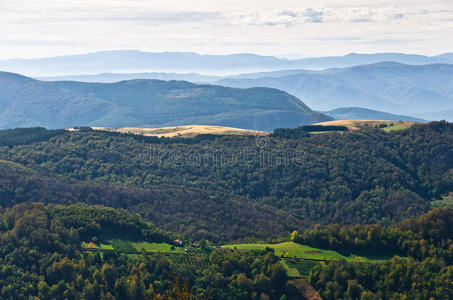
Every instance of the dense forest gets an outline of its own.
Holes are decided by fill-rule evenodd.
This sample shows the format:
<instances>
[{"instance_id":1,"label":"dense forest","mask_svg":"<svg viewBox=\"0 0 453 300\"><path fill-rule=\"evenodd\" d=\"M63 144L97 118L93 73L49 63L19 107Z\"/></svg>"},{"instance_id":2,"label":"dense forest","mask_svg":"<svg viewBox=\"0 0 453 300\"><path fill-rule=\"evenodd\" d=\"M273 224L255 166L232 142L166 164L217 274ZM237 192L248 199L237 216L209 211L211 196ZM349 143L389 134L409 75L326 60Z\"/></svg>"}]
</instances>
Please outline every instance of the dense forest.
<instances>
[{"instance_id":1,"label":"dense forest","mask_svg":"<svg viewBox=\"0 0 453 300\"><path fill-rule=\"evenodd\" d=\"M413 126L403 131L385 132L377 128L315 134L300 128L277 131L269 136L228 136L202 135L192 138L159 138L78 128L72 131L35 128L0 131L0 299L199 299L303 299L308 283L327 299L453 299L453 279L453 209L433 209L432 201L443 197L453 190L453 125L444 121ZM253 241L268 242L289 240L290 232L293 242L343 253L385 258L368 262L325 261L314 262L306 280L289 276L282 261L270 248L260 252L218 248L214 245L236 241ZM88 251L80 246L84 243L106 240L111 237L174 245L177 238L210 246L197 249L202 265L178 259L176 254L127 253L114 251Z\"/></svg>"},{"instance_id":2,"label":"dense forest","mask_svg":"<svg viewBox=\"0 0 453 300\"><path fill-rule=\"evenodd\" d=\"M169 241L173 237L144 222L138 217L119 210L97 206L76 205L64 206L46 206L41 203L24 203L0 211L0 254L1 258L0 281L0 299L73 299L267 299L300 299L299 287L300 283L288 279L286 272L271 253L258 257L249 252L243 253L226 249L217 249L208 254L208 266L203 270L197 270L191 265L176 263L171 257L158 254L125 255L112 252L105 253L80 251L81 242L93 236L100 237L111 234L128 236L135 235L152 242Z\"/></svg>"},{"instance_id":3,"label":"dense forest","mask_svg":"<svg viewBox=\"0 0 453 300\"><path fill-rule=\"evenodd\" d=\"M351 132L319 134L299 138L236 136L203 136L185 139L181 138L169 139L87 130L75 132L63 132L40 141L10 146L0 147L0 157L8 163L16 163L17 169L6 165L0 184L3 204L9 205L27 200L71 203L75 201L124 208L137 212L164 229L190 234L194 237L222 240L256 237L263 238L269 229L271 237L286 235L293 229L321 224L391 224L426 212L431 208L430 201L453 190L453 125L445 122L435 122L425 125L416 125L406 130L388 133L372 128ZM59 185L68 186L64 188L52 188ZM260 226L250 226L256 221ZM33 173L22 168L34 169Z\"/></svg>"},{"instance_id":4,"label":"dense forest","mask_svg":"<svg viewBox=\"0 0 453 300\"><path fill-rule=\"evenodd\" d=\"M0 210L0 250L2 267L0 271L1 298L16 299L27 299L33 296L42 299L304 299L305 284L303 280L289 278L283 266L271 250L259 253L226 249L215 249L205 252L207 263L202 269L175 260L176 255L149 254L129 255L113 251L101 253L81 250L80 242L112 236L131 236L152 242L172 242L175 237L142 220L141 216L129 214L125 211L101 206L73 205L45 205L41 203L24 203ZM296 242L317 244L328 236L342 242L351 238L362 245L362 251L372 251L384 243L388 245L389 237L396 237L395 250L399 250L404 257L395 256L390 260L371 263L359 263L342 261L322 262L315 264L308 277L309 283L319 291L323 299L451 299L453 292L452 240L451 225L453 218L453 209L437 209L418 218L405 220L394 227L384 227L379 231L367 225L341 227L337 229L330 227L308 230L296 236Z\"/></svg>"},{"instance_id":5,"label":"dense forest","mask_svg":"<svg viewBox=\"0 0 453 300\"><path fill-rule=\"evenodd\" d=\"M310 132L318 132L341 131L348 131L348 128L344 126L322 125L304 125L306 126L301 126L294 128L278 128L273 131L272 136L277 137L295 139L306 137L310 136Z\"/></svg>"},{"instance_id":6,"label":"dense forest","mask_svg":"<svg viewBox=\"0 0 453 300\"><path fill-rule=\"evenodd\" d=\"M362 252L382 252L388 251L401 254L403 258L395 256L391 260L376 264L356 264L343 261L318 264L311 272L309 280L314 287L319 290L324 299L451 299L453 295L453 234L451 230L453 223L453 209L437 209L418 218L408 219L402 222L395 227L382 227L378 225L359 225L342 227L335 225L308 230L297 236L296 241L303 243L309 243L313 245L321 245L342 251L358 250Z\"/></svg>"}]
</instances>

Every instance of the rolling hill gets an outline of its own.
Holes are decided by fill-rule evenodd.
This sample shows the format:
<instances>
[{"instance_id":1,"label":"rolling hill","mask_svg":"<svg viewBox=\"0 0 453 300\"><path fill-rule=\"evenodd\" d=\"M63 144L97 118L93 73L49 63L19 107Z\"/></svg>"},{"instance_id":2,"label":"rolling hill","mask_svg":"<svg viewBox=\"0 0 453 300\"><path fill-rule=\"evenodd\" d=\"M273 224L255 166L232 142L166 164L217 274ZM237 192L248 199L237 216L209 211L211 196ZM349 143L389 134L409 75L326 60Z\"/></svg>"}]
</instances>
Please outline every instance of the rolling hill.
<instances>
[{"instance_id":1,"label":"rolling hill","mask_svg":"<svg viewBox=\"0 0 453 300\"><path fill-rule=\"evenodd\" d=\"M313 111L297 98L279 90L267 88L240 89L209 85L199 85L183 81L135 80L112 83L86 83L66 81L60 82L46 82L33 79L16 74L1 72L0 77L0 128L40 126L51 128L65 128L78 126L125 127L151 127L176 126L189 124L216 125L268 131L278 127L294 127L300 125L331 120L331 117Z\"/></svg>"},{"instance_id":2,"label":"rolling hill","mask_svg":"<svg viewBox=\"0 0 453 300\"><path fill-rule=\"evenodd\" d=\"M453 110L453 65L445 64L417 65L408 65L391 62L385 62L376 64L337 69L330 69L322 71L310 71L302 70L298 72L293 70L267 73L249 74L240 78L229 78L216 82L221 85L244 88L259 86L281 89L298 97L314 109L326 111L342 107L359 107L399 114L410 115L422 118L429 119L432 114L441 115L445 111Z\"/></svg>"},{"instance_id":3,"label":"rolling hill","mask_svg":"<svg viewBox=\"0 0 453 300\"><path fill-rule=\"evenodd\" d=\"M139 213L164 229L210 239L243 238L250 236L261 237L279 232L289 233L295 224L307 225L337 223L341 224L374 223L387 224L424 213L430 209L432 198L440 199L451 191L453 158L451 146L453 125L445 122L435 122L427 124L416 124L405 130L386 131L371 127L339 133L316 134L296 139L274 136L259 138L244 135L228 136L199 136L192 138L160 138L93 130L38 132L30 135L30 139L23 141L21 131L9 131L3 136L18 136L22 144L8 142L9 147L0 147L0 157L8 162L0 171L0 196L4 204L14 204L23 201L44 201L65 204L75 201L124 208ZM10 163L26 167L12 168Z\"/></svg>"},{"instance_id":4,"label":"rolling hill","mask_svg":"<svg viewBox=\"0 0 453 300\"><path fill-rule=\"evenodd\" d=\"M347 119L343 120L337 120L319 123L314 125L331 126L343 126L348 128L348 130L358 130L372 127L376 128L380 128L385 131L389 132L390 131L402 130L407 129L414 125L419 123L410 121L406 121L380 120L350 120Z\"/></svg>"},{"instance_id":5,"label":"rolling hill","mask_svg":"<svg viewBox=\"0 0 453 300\"><path fill-rule=\"evenodd\" d=\"M153 128L132 128L128 127L122 128L116 128L94 127L91 129L98 130L116 132L132 134L136 134L146 136L169 137L193 137L199 135L207 134L222 135L250 135L254 136L263 135L269 135L269 133L267 132L251 130L222 126L196 125L188 125L184 126L167 127Z\"/></svg>"}]
</instances>

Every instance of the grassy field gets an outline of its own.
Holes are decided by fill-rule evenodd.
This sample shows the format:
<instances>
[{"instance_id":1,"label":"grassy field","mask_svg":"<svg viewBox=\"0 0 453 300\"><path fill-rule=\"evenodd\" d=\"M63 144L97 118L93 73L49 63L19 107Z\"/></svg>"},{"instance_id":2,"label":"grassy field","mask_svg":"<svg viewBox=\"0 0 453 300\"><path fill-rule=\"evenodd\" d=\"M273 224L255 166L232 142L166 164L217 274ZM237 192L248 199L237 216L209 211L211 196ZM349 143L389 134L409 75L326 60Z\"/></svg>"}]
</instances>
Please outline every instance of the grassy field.
<instances>
[{"instance_id":1,"label":"grassy field","mask_svg":"<svg viewBox=\"0 0 453 300\"><path fill-rule=\"evenodd\" d=\"M289 277L301 277L299 270L290 263L286 261L282 260L281 263L285 269Z\"/></svg>"},{"instance_id":2,"label":"grassy field","mask_svg":"<svg viewBox=\"0 0 453 300\"><path fill-rule=\"evenodd\" d=\"M453 206L453 192L452 192L442 198L442 200L436 200L431 202L432 206L435 207L448 207Z\"/></svg>"},{"instance_id":3,"label":"grassy field","mask_svg":"<svg viewBox=\"0 0 453 300\"><path fill-rule=\"evenodd\" d=\"M100 249L110 250L114 250L113 246L109 244L101 243L98 244L94 243L91 244L86 242L82 242L82 243L81 247L83 248Z\"/></svg>"},{"instance_id":4,"label":"grassy field","mask_svg":"<svg viewBox=\"0 0 453 300\"><path fill-rule=\"evenodd\" d=\"M411 126L409 125L402 125L398 124L396 125L390 126L382 128L384 131L389 132L399 130L404 130L409 128Z\"/></svg>"},{"instance_id":5,"label":"grassy field","mask_svg":"<svg viewBox=\"0 0 453 300\"><path fill-rule=\"evenodd\" d=\"M358 130L365 127L379 127L388 132L396 130L401 130L406 129L415 124L417 122L402 121L398 121L376 120L334 120L336 121L331 121L314 124L317 125L327 125L344 126L351 130Z\"/></svg>"},{"instance_id":6,"label":"grassy field","mask_svg":"<svg viewBox=\"0 0 453 300\"><path fill-rule=\"evenodd\" d=\"M83 242L81 246L83 248L89 249L112 250L130 252L138 251L139 252L143 249L147 252L151 253L155 253L159 252L164 253L185 253L184 249L180 247L174 247L174 250L171 249L172 245L165 243L151 243L143 241L130 241L122 239L110 239L110 240L99 242L101 243L91 243Z\"/></svg>"},{"instance_id":7,"label":"grassy field","mask_svg":"<svg viewBox=\"0 0 453 300\"><path fill-rule=\"evenodd\" d=\"M174 250L171 250L172 245L165 243L159 243L139 242L132 242L130 243L136 250L141 251L141 249L143 249L147 252L152 252L173 253L185 253L184 249L180 247L174 247Z\"/></svg>"},{"instance_id":8,"label":"grassy field","mask_svg":"<svg viewBox=\"0 0 453 300\"><path fill-rule=\"evenodd\" d=\"M274 249L276 256L281 257L301 258L308 259L329 260L333 261L337 261L343 259L353 262L370 262L375 260L364 257L353 255L345 256L335 251L329 250L325 250L311 247L304 245L297 244L292 242L285 242L278 244L246 244L226 245L222 247L226 248L242 250L256 250L260 251L264 250L268 248Z\"/></svg>"},{"instance_id":9,"label":"grassy field","mask_svg":"<svg viewBox=\"0 0 453 300\"><path fill-rule=\"evenodd\" d=\"M222 126L200 125L188 125L186 126L169 127L155 128L131 128L133 127L119 128L91 127L95 130L111 131L125 133L135 134L147 136L168 137L193 137L200 134L208 134L231 135L267 135L268 133L260 131L251 130Z\"/></svg>"},{"instance_id":10,"label":"grassy field","mask_svg":"<svg viewBox=\"0 0 453 300\"><path fill-rule=\"evenodd\" d=\"M282 260L281 262L287 271L288 276L293 277L301 277L308 276L313 267L318 264L318 262L310 261L300 261Z\"/></svg>"}]
</instances>

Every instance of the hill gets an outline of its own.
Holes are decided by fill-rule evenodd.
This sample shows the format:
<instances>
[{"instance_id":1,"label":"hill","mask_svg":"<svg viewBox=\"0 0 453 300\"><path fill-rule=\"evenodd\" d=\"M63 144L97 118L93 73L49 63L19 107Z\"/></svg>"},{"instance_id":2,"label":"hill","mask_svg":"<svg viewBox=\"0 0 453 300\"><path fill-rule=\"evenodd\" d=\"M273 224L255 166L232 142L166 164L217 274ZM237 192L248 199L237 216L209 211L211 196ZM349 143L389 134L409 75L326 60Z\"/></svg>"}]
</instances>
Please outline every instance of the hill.
<instances>
[{"instance_id":1,"label":"hill","mask_svg":"<svg viewBox=\"0 0 453 300\"><path fill-rule=\"evenodd\" d=\"M24 203L0 210L0 254L7 259L2 263L3 272L0 280L2 287L0 294L2 299L149 299L157 300L172 299L253 299L258 294L267 299L302 299L301 281L288 278L285 267L278 258L271 253L255 254L251 252L240 252L227 249L217 249L203 240L201 247L190 247L190 240L184 239L184 249L175 239L174 235L160 231L151 224L144 222L140 216L130 214L121 210L97 206L78 205L62 206L47 206L40 203ZM221 282L212 280L211 274L215 275Z\"/></svg>"},{"instance_id":2,"label":"hill","mask_svg":"<svg viewBox=\"0 0 453 300\"><path fill-rule=\"evenodd\" d=\"M337 120L385 120L402 121L421 122L425 122L425 120L403 115L397 115L379 111L357 107L343 107L345 108L340 108L325 112L325 114L332 117Z\"/></svg>"},{"instance_id":3,"label":"hill","mask_svg":"<svg viewBox=\"0 0 453 300\"><path fill-rule=\"evenodd\" d=\"M255 86L269 87L281 89L298 97L314 109L325 111L343 107L358 107L382 111L394 114L416 116L429 120L435 112L438 116L443 111L453 110L453 65L447 64L415 65L408 65L390 62L377 63L379 64L363 65L349 68L331 69L320 71L310 71L302 70L298 73L294 70L278 72L250 74L245 78L229 78L216 82L221 85L245 88Z\"/></svg>"},{"instance_id":4,"label":"hill","mask_svg":"<svg viewBox=\"0 0 453 300\"><path fill-rule=\"evenodd\" d=\"M169 137L193 137L202 134L229 135L266 135L269 133L261 131L250 130L221 126L197 125L188 125L186 126L169 127L151 128L115 128L93 127L93 129L107 131L124 133L137 134L146 136Z\"/></svg>"},{"instance_id":5,"label":"hill","mask_svg":"<svg viewBox=\"0 0 453 300\"><path fill-rule=\"evenodd\" d=\"M314 125L331 126L344 126L351 130L358 130L364 128L380 128L385 131L400 130L409 128L413 125L417 124L416 122L404 121L397 121L375 120L337 120L333 121L318 123Z\"/></svg>"},{"instance_id":6,"label":"hill","mask_svg":"<svg viewBox=\"0 0 453 300\"><path fill-rule=\"evenodd\" d=\"M424 213L430 209L432 197L439 199L453 190L451 172L453 166L452 143L452 125L445 122L416 124L405 130L387 132L370 126L356 131L307 135L297 139L271 136L224 136L202 135L192 138L160 138L101 131L62 132L57 135L47 135L47 139L8 147L0 147L0 155L3 159L36 170L37 175L24 176L24 171L16 175L8 165L2 173L4 190L3 201L9 203L31 200L52 201L79 201L125 208L141 214L164 228L213 239L239 239L248 236L264 236L268 230L274 237L280 231L287 233L298 224L309 226L318 223L380 223L387 224Z\"/></svg>"},{"instance_id":7,"label":"hill","mask_svg":"<svg viewBox=\"0 0 453 300\"><path fill-rule=\"evenodd\" d=\"M156 53L133 50L118 50L116 51L104 51L84 54L32 59L13 59L0 61L0 70L25 74L32 76L53 76L106 73L106 72L125 73L159 72L198 73L205 73L222 75L264 71L301 68L314 69L339 68L390 61L416 65L438 63L452 63L451 55L447 54L431 57L419 55L392 53L363 54L351 53L343 56L321 57L297 59L282 59L271 56L264 56L246 53L226 55L204 55L188 52L170 52Z\"/></svg>"},{"instance_id":8,"label":"hill","mask_svg":"<svg viewBox=\"0 0 453 300\"><path fill-rule=\"evenodd\" d=\"M78 126L125 127L155 127L197 124L226 126L257 130L272 130L277 127L290 127L330 120L331 118L313 111L297 98L279 90L263 88L240 89L209 85L199 85L182 81L136 80L113 83L86 83L66 81L62 82L45 82L10 73L0 73L0 102L4 108L0 113L0 128L40 126L51 128L66 128Z\"/></svg>"},{"instance_id":9,"label":"hill","mask_svg":"<svg viewBox=\"0 0 453 300\"><path fill-rule=\"evenodd\" d=\"M79 180L58 174L45 172L37 172L18 163L0 160L0 194L2 207L9 207L22 202L39 202L66 205L77 203L84 203L88 205L101 205L121 209L126 209L131 212L138 213L161 228L169 231L182 233L196 239L206 239L218 241L238 240L248 238L270 238L288 234L295 227L304 226L305 222L270 206L250 203L239 197L226 194L208 192L195 188L170 185L149 186L140 188L109 183L102 183L89 180Z\"/></svg>"},{"instance_id":10,"label":"hill","mask_svg":"<svg viewBox=\"0 0 453 300\"><path fill-rule=\"evenodd\" d=\"M135 214L130 214L122 210L100 206L76 205L45 205L41 203L23 203L0 210L0 253L4 256L1 297L7 299L25 299L29 298L50 299L68 298L95 299L109 298L118 299L242 299L253 299L259 293L263 299L311 299L307 294L318 294L306 281L300 279L302 274L326 299L333 293L344 298L356 295L371 297L382 295L389 299L408 294L418 299L421 295L445 299L450 293L450 280L452 256L451 228L453 211L448 209L437 209L416 219L409 219L393 227L374 225L359 225L342 227L334 225L305 230L300 234L295 230L291 235L293 240L275 244L241 244L227 245L220 249L205 241L195 244L189 239L161 231ZM351 250L359 250L366 255L377 248L410 256L379 260L355 255ZM304 245L304 241L316 245L327 245L336 251ZM387 283L397 279L408 284L395 285ZM418 287L411 284L416 277L422 284ZM176 237L183 239L184 243L180 245ZM401 270L396 274L392 274L392 270ZM329 260L328 264L318 260Z\"/></svg>"},{"instance_id":11,"label":"hill","mask_svg":"<svg viewBox=\"0 0 453 300\"><path fill-rule=\"evenodd\" d=\"M453 186L453 125L446 122L413 125L403 130L386 132L375 126L396 121L361 121L374 126L364 126L356 130L292 136L202 135L187 138L146 136L81 128L72 131L35 128L0 131L0 238L0 254L3 258L0 299L61 299L65 298L84 299L179 299L253 299L259 294L262 299L302 299L307 290L307 280L324 298L395 298L408 294L411 299L426 298L447 299L451 294L453 209L432 207L440 205L451 205L450 196Z\"/></svg>"}]
</instances>

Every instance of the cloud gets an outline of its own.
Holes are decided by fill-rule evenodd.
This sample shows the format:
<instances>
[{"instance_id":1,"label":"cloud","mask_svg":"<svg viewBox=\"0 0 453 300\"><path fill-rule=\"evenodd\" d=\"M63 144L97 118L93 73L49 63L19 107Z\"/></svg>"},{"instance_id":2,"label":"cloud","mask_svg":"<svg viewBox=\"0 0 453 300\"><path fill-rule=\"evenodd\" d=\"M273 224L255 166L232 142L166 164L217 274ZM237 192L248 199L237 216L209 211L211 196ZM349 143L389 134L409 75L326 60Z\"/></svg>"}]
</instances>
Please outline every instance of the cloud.
<instances>
[{"instance_id":1,"label":"cloud","mask_svg":"<svg viewBox=\"0 0 453 300\"><path fill-rule=\"evenodd\" d=\"M177 23L181 24L188 23L194 23L217 20L222 19L223 17L222 13L218 12L189 11L169 11L167 12L154 12L144 13L140 12L121 14L116 14L104 15L100 17L96 16L86 17L82 17L83 19L88 20L96 20L119 21L128 21L135 22L144 21L152 23Z\"/></svg>"},{"instance_id":2,"label":"cloud","mask_svg":"<svg viewBox=\"0 0 453 300\"><path fill-rule=\"evenodd\" d=\"M227 12L221 13L222 18L218 18L217 20L231 26L237 25L270 26L274 26L283 25L287 27L310 23L342 23L373 22L383 24L406 22L417 24L429 22L432 23L437 23L445 21L450 21L453 16L453 10L438 9L410 8L401 8L392 6L386 7L346 7L335 9L327 7L311 7L300 9L266 10L236 13L234 12Z\"/></svg>"},{"instance_id":3,"label":"cloud","mask_svg":"<svg viewBox=\"0 0 453 300\"><path fill-rule=\"evenodd\" d=\"M313 8L309 8L305 10L304 15L307 18L305 19L307 22L314 23L318 23L322 22L323 15L323 11L321 10L317 10Z\"/></svg>"},{"instance_id":4,"label":"cloud","mask_svg":"<svg viewBox=\"0 0 453 300\"><path fill-rule=\"evenodd\" d=\"M186 50L206 53L213 52L258 52L263 54L301 52L314 55L361 51L442 52L453 50L453 40L449 38L453 33L453 2L449 0L433 0L428 2L420 0L284 0L230 0L226 1L196 0L191 1L183 0L154 1L140 0L71 0L67 1L49 0L34 1L30 0L0 0L2 15L0 19L0 33L1 39L0 56L7 57L60 54L112 49L134 48L152 51L171 51ZM410 41L397 48L398 41Z\"/></svg>"},{"instance_id":5,"label":"cloud","mask_svg":"<svg viewBox=\"0 0 453 300\"><path fill-rule=\"evenodd\" d=\"M393 15L393 19L395 20L402 19L404 18L404 14L402 13L397 13Z\"/></svg>"}]
</instances>

